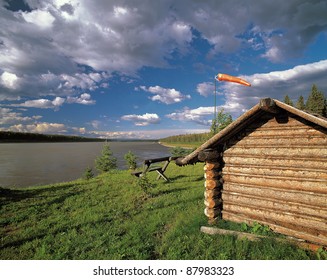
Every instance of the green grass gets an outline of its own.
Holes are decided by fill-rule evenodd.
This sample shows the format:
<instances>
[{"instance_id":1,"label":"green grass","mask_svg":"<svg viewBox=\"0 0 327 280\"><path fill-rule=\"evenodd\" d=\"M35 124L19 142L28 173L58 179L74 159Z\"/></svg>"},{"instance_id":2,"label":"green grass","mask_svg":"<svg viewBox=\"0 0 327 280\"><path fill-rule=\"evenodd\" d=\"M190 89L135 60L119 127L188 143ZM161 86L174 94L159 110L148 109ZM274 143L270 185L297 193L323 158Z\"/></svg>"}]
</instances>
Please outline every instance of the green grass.
<instances>
[{"instance_id":1,"label":"green grass","mask_svg":"<svg viewBox=\"0 0 327 280\"><path fill-rule=\"evenodd\" d=\"M154 171L147 177L154 186L145 193L136 183L138 179L130 175L129 171L117 171L99 176L90 180L80 180L60 184L24 189L0 189L1 201L1 244L0 259L6 259L197 259L316 259L324 257L324 252L313 253L284 242L279 242L271 238L261 241L237 240L234 236L208 235L200 232L200 227L207 224L207 220L203 213L203 166L199 164L193 166L179 167L171 164L166 173L172 182L156 181ZM218 226L233 229L243 230L245 226L221 221Z\"/></svg>"}]
</instances>

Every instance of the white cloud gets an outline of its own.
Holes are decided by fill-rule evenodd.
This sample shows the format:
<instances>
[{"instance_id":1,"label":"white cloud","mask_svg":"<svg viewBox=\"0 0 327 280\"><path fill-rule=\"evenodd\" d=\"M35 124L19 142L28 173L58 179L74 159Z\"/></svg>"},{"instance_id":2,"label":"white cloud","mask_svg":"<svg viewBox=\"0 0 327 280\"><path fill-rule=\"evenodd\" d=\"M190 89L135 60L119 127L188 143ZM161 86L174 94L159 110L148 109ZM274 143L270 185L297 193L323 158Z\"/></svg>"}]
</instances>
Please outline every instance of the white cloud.
<instances>
[{"instance_id":1,"label":"white cloud","mask_svg":"<svg viewBox=\"0 0 327 280\"><path fill-rule=\"evenodd\" d=\"M101 124L102 124L102 122L98 120L94 120L90 122L91 126L95 129L99 129Z\"/></svg>"},{"instance_id":2,"label":"white cloud","mask_svg":"<svg viewBox=\"0 0 327 280\"><path fill-rule=\"evenodd\" d=\"M0 106L0 125L7 125L16 123L29 122L33 122L43 117L40 116L22 116L22 113L20 112L15 112L11 109L9 108L1 108Z\"/></svg>"},{"instance_id":3,"label":"white cloud","mask_svg":"<svg viewBox=\"0 0 327 280\"><path fill-rule=\"evenodd\" d=\"M82 93L80 97L72 97L68 96L67 99L67 103L75 103L85 105L93 105L97 102L96 101L91 99L91 95L87 93Z\"/></svg>"},{"instance_id":4,"label":"white cloud","mask_svg":"<svg viewBox=\"0 0 327 280\"><path fill-rule=\"evenodd\" d=\"M10 89L14 89L18 87L17 86L18 78L16 74L12 73L11 73L4 71L1 76L1 83L6 87Z\"/></svg>"},{"instance_id":5,"label":"white cloud","mask_svg":"<svg viewBox=\"0 0 327 280\"><path fill-rule=\"evenodd\" d=\"M53 101L46 99L28 100L24 102L19 104L14 104L10 106L19 107L23 107L36 108L47 109L51 108L52 109L58 110L60 106L62 106L65 101L65 99L60 97L56 97Z\"/></svg>"},{"instance_id":6,"label":"white cloud","mask_svg":"<svg viewBox=\"0 0 327 280\"><path fill-rule=\"evenodd\" d=\"M48 99L44 99L28 100L22 103L16 104L12 104L9 106L16 107L39 108L42 109L50 109L59 110L60 107L65 103L71 104L74 103L85 105L93 105L97 102L96 101L91 99L91 95L87 93L83 93L78 97L69 96L66 98L59 97L55 97L52 101Z\"/></svg>"},{"instance_id":7,"label":"white cloud","mask_svg":"<svg viewBox=\"0 0 327 280\"><path fill-rule=\"evenodd\" d=\"M23 12L22 15L25 20L30 23L32 23L43 29L52 27L52 25L55 19L51 14L49 11L39 10L34 10L30 12Z\"/></svg>"},{"instance_id":8,"label":"white cloud","mask_svg":"<svg viewBox=\"0 0 327 280\"><path fill-rule=\"evenodd\" d=\"M269 97L283 100L286 94L287 94L295 103L301 94L306 100L311 90L312 84L317 84L320 91L327 92L327 82L326 78L327 74L327 60L323 60L318 62L304 65L300 65L290 69L282 71L275 71L267 73L259 73L247 76L243 76L245 80L249 81L252 85L251 87L245 87L237 84L225 82L219 83L220 89L224 94L226 101L222 107L227 112L231 113L233 117L237 117L244 113L248 109L258 103L261 98Z\"/></svg>"},{"instance_id":9,"label":"white cloud","mask_svg":"<svg viewBox=\"0 0 327 280\"><path fill-rule=\"evenodd\" d=\"M114 72L129 74L134 74L144 66L155 67L167 67L172 54L184 55L190 52L191 44L195 36L194 30L210 44L210 54L237 52L242 47L250 47L264 58L275 62L301 54L321 33L327 30L327 1L275 0L272 7L271 1L248 0L237 5L231 1L198 1L194 0L166 1L127 1L120 0L114 1L75 1L43 0L45 1L27 1L32 11L12 12L5 8L5 2L1 2L0 13L1 38L0 59L0 73L11 73L19 79L19 88L14 76L2 78L1 99L17 96L28 96L36 98L48 95L65 96L77 94L74 89L93 90L102 85L106 86L106 78L102 73L109 75ZM86 69L79 65L85 65L90 69L94 69L95 73L81 74ZM49 73L53 75L47 82L42 78ZM167 102L159 94L157 100Z\"/></svg>"},{"instance_id":10,"label":"white cloud","mask_svg":"<svg viewBox=\"0 0 327 280\"><path fill-rule=\"evenodd\" d=\"M199 83L197 86L197 92L201 95L207 97L214 94L215 87L213 82L202 82L204 83Z\"/></svg>"},{"instance_id":11,"label":"white cloud","mask_svg":"<svg viewBox=\"0 0 327 280\"><path fill-rule=\"evenodd\" d=\"M195 123L203 125L208 126L210 125L213 118L214 111L214 107L197 107L199 108L192 109L188 108L184 108L183 110L166 115L166 117L175 120L185 122L183 121L195 122Z\"/></svg>"},{"instance_id":12,"label":"white cloud","mask_svg":"<svg viewBox=\"0 0 327 280\"><path fill-rule=\"evenodd\" d=\"M149 98L153 101L158 101L165 104L170 104L177 103L181 102L186 99L190 99L192 97L189 95L184 95L180 92L172 88L163 88L159 86L149 86L151 87L140 86L140 90L141 89L152 94L154 94L155 95Z\"/></svg>"},{"instance_id":13,"label":"white cloud","mask_svg":"<svg viewBox=\"0 0 327 280\"><path fill-rule=\"evenodd\" d=\"M160 123L160 119L158 115L157 114L153 114L147 113L146 114L140 115L134 115L136 114L130 115L125 115L120 118L123 120L128 121L132 121L137 126L146 126L152 124L156 124Z\"/></svg>"},{"instance_id":14,"label":"white cloud","mask_svg":"<svg viewBox=\"0 0 327 280\"><path fill-rule=\"evenodd\" d=\"M51 123L41 122L43 123L27 124L19 124L8 127L10 131L21 132L40 133L64 133L68 132L64 124L55 123Z\"/></svg>"}]
</instances>

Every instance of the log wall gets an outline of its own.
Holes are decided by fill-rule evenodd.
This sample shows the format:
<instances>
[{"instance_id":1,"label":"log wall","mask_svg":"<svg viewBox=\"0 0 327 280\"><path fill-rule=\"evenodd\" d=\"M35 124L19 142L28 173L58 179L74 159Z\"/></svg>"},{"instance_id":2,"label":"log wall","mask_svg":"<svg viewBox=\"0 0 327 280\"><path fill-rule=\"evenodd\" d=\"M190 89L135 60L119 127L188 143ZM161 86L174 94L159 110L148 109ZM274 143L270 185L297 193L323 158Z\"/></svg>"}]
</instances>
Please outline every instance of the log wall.
<instances>
[{"instance_id":1,"label":"log wall","mask_svg":"<svg viewBox=\"0 0 327 280\"><path fill-rule=\"evenodd\" d=\"M223 164L221 154L220 152L214 151L215 156L213 159L209 159L206 155L204 156L206 159L206 163L204 167L205 187L204 197L205 197L204 201L205 207L204 214L209 218L209 222L213 221L218 218L221 218L222 210L222 188L223 184L222 177L222 172ZM209 155L214 153L209 152Z\"/></svg>"},{"instance_id":2,"label":"log wall","mask_svg":"<svg viewBox=\"0 0 327 280\"><path fill-rule=\"evenodd\" d=\"M265 114L231 138L224 144L222 177L224 182L222 193L223 206L222 211L222 218L231 221L251 223L255 221L269 226L275 231L326 246L327 242L327 130L289 113L276 117L272 114Z\"/></svg>"}]
</instances>

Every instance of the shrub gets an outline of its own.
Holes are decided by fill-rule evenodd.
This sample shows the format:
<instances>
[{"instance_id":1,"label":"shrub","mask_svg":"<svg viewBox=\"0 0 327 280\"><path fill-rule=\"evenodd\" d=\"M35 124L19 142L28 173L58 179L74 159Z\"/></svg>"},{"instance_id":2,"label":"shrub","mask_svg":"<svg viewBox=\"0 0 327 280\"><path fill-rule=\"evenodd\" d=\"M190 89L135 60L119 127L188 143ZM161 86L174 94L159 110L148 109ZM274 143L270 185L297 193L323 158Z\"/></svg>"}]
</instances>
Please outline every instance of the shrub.
<instances>
[{"instance_id":1,"label":"shrub","mask_svg":"<svg viewBox=\"0 0 327 280\"><path fill-rule=\"evenodd\" d=\"M106 143L103 147L101 156L99 156L95 161L97 171L98 170L101 172L107 172L113 169L116 169L117 167L117 159L114 157L112 152L109 146L110 145Z\"/></svg>"},{"instance_id":2,"label":"shrub","mask_svg":"<svg viewBox=\"0 0 327 280\"><path fill-rule=\"evenodd\" d=\"M91 179L95 176L94 175L92 168L88 167L85 169L84 175L83 173L83 178L87 180Z\"/></svg>"},{"instance_id":3,"label":"shrub","mask_svg":"<svg viewBox=\"0 0 327 280\"><path fill-rule=\"evenodd\" d=\"M137 183L137 186L141 188L145 194L150 195L150 194L149 190L155 186L149 181L149 180L146 175L141 176L139 179L138 178L136 185Z\"/></svg>"},{"instance_id":4,"label":"shrub","mask_svg":"<svg viewBox=\"0 0 327 280\"><path fill-rule=\"evenodd\" d=\"M124 155L124 159L126 160L126 163L129 169L135 170L137 167L137 158L130 150L128 153Z\"/></svg>"}]
</instances>

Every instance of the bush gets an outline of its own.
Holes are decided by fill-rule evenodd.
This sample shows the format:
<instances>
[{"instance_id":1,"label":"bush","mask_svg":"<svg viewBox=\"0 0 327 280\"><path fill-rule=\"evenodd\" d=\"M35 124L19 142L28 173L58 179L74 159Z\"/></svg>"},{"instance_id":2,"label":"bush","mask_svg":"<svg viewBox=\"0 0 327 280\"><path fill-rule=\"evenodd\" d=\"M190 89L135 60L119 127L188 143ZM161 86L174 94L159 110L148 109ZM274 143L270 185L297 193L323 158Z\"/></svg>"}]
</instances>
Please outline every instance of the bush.
<instances>
[{"instance_id":1,"label":"bush","mask_svg":"<svg viewBox=\"0 0 327 280\"><path fill-rule=\"evenodd\" d=\"M83 173L83 178L87 180L91 179L95 176L94 175L92 168L88 167L85 169L84 175Z\"/></svg>"},{"instance_id":2,"label":"bush","mask_svg":"<svg viewBox=\"0 0 327 280\"><path fill-rule=\"evenodd\" d=\"M117 167L117 160L114 156L113 158L113 154L109 146L109 144L105 143L107 144L104 144L101 156L99 157L95 160L96 168L98 170L101 172L107 172L113 169L116 169Z\"/></svg>"},{"instance_id":3,"label":"bush","mask_svg":"<svg viewBox=\"0 0 327 280\"><path fill-rule=\"evenodd\" d=\"M124 159L126 160L126 163L129 169L135 170L137 167L137 161L136 163L137 158L130 150L128 153L124 155Z\"/></svg>"},{"instance_id":4,"label":"bush","mask_svg":"<svg viewBox=\"0 0 327 280\"><path fill-rule=\"evenodd\" d=\"M154 186L147 177L148 176L145 175L141 176L138 180L137 178L137 183L136 183L138 187L140 187L142 190L146 195L150 195L150 189L154 187Z\"/></svg>"}]
</instances>

